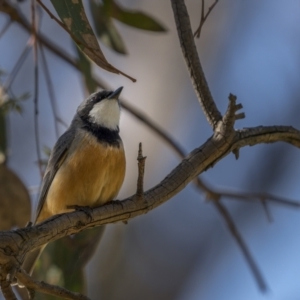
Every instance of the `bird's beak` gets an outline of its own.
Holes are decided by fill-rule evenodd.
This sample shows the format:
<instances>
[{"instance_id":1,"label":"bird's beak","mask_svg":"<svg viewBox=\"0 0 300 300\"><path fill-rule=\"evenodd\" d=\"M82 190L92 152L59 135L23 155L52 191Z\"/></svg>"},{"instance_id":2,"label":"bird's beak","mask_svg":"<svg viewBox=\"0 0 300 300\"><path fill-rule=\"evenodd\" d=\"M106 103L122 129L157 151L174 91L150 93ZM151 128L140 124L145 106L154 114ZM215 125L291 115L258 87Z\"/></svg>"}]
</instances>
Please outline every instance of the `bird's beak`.
<instances>
[{"instance_id":1,"label":"bird's beak","mask_svg":"<svg viewBox=\"0 0 300 300\"><path fill-rule=\"evenodd\" d=\"M108 98L109 99L115 99L117 100L122 91L123 87L120 87L114 91Z\"/></svg>"}]
</instances>

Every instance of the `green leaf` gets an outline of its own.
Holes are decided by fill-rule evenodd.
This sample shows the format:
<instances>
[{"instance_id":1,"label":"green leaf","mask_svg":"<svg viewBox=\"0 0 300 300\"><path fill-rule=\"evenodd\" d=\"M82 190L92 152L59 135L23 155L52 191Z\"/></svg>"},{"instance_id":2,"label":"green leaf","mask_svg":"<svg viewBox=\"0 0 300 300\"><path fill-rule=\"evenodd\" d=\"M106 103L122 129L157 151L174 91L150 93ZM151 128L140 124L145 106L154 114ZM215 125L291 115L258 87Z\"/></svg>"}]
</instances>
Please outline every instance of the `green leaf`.
<instances>
[{"instance_id":1,"label":"green leaf","mask_svg":"<svg viewBox=\"0 0 300 300\"><path fill-rule=\"evenodd\" d=\"M124 8L115 2L111 1L105 1L107 8L110 12L112 17L125 24L131 26L135 28L141 29L149 31L160 32L165 32L168 30L156 20L152 17L142 12L134 10L131 10Z\"/></svg>"},{"instance_id":2,"label":"green leaf","mask_svg":"<svg viewBox=\"0 0 300 300\"><path fill-rule=\"evenodd\" d=\"M86 283L85 266L91 259L101 239L104 228L102 225L101 227L97 227L90 230L83 231L75 235L71 238L70 236L65 237L47 245L39 260L34 272L37 278L44 280L51 277L50 273L52 270L60 276L53 276L55 281L50 282L56 285L60 284L66 288L75 292L86 293ZM43 295L43 299L54 299L54 298Z\"/></svg>"},{"instance_id":3,"label":"green leaf","mask_svg":"<svg viewBox=\"0 0 300 300\"><path fill-rule=\"evenodd\" d=\"M95 28L98 36L101 41L108 47L117 52L121 54L127 54L126 47L121 36L118 31L104 6L100 4L97 4L93 1L90 2L91 11L93 18Z\"/></svg>"},{"instance_id":4,"label":"green leaf","mask_svg":"<svg viewBox=\"0 0 300 300\"><path fill-rule=\"evenodd\" d=\"M92 75L92 68L90 60L84 55L80 49L76 46L75 48L76 48L78 56L78 58L77 62L80 69L87 89L90 94L96 91L97 87L97 84L94 79Z\"/></svg>"},{"instance_id":5,"label":"green leaf","mask_svg":"<svg viewBox=\"0 0 300 300\"><path fill-rule=\"evenodd\" d=\"M109 64L103 54L96 38L87 18L82 2L82 0L51 0L51 4L52 3L61 20L64 22L65 28L69 33L73 39L83 52L93 61L99 66L108 71L118 74L122 74L127 77L133 81L136 81L134 79Z\"/></svg>"}]
</instances>

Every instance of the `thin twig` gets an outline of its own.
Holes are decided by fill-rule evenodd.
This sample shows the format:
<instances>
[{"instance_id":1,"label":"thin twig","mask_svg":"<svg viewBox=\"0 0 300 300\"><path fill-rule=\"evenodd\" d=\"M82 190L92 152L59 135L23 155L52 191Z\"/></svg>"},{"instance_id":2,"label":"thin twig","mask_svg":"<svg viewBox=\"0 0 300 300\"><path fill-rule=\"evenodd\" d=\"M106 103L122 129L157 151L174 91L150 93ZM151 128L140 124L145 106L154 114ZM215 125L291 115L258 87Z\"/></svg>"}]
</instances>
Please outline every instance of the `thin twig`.
<instances>
[{"instance_id":1,"label":"thin twig","mask_svg":"<svg viewBox=\"0 0 300 300\"><path fill-rule=\"evenodd\" d=\"M263 207L263 209L266 215L267 219L270 223L274 221L273 220L268 204L265 200L262 200L261 203Z\"/></svg>"},{"instance_id":2,"label":"thin twig","mask_svg":"<svg viewBox=\"0 0 300 300\"><path fill-rule=\"evenodd\" d=\"M100 59L105 61L106 62L107 62L104 56L103 57L99 57L100 56L95 52L95 50L85 43L84 43L77 38L68 28L65 24L56 17L47 7L41 0L36 0L39 4L45 11L49 16L52 19L65 31L67 32L76 43L77 44L85 47L89 49L94 55L98 56L99 58Z\"/></svg>"},{"instance_id":3,"label":"thin twig","mask_svg":"<svg viewBox=\"0 0 300 300\"><path fill-rule=\"evenodd\" d=\"M3 89L6 91L10 88L15 78L23 64L29 53L32 47L34 40L31 36L27 41L26 46L23 50L20 56L17 60L12 70L9 75L9 76L4 84Z\"/></svg>"},{"instance_id":4,"label":"thin twig","mask_svg":"<svg viewBox=\"0 0 300 300\"><path fill-rule=\"evenodd\" d=\"M64 299L77 300L90 300L89 298L79 293L75 293L68 290L64 288L46 283L42 281L37 281L32 278L22 270L20 270L20 271L16 273L16 277L18 280L20 282L29 289L43 293L59 297Z\"/></svg>"},{"instance_id":5,"label":"thin twig","mask_svg":"<svg viewBox=\"0 0 300 300\"><path fill-rule=\"evenodd\" d=\"M207 13L204 16L205 6L205 0L202 0L201 13L200 23L198 28L197 29L194 34L194 38L195 37L199 38L201 33L202 28L205 22L212 11L218 2L220 0L215 0L215 1L208 9Z\"/></svg>"},{"instance_id":6,"label":"thin twig","mask_svg":"<svg viewBox=\"0 0 300 300\"><path fill-rule=\"evenodd\" d=\"M56 17L47 7L48 6L45 6L41 0L37 0L37 1L39 4L45 11L49 16L52 19L64 30L70 35L72 36L73 39L73 35L72 32L68 29L66 25L57 18Z\"/></svg>"},{"instance_id":7,"label":"thin twig","mask_svg":"<svg viewBox=\"0 0 300 300\"><path fill-rule=\"evenodd\" d=\"M290 206L296 208L300 208L300 203L294 200L288 199L283 197L279 197L268 193L257 193L237 192L231 191L219 190L217 193L221 195L225 198L232 199L244 200L248 202L253 200L260 201L260 202L267 201L279 204L279 205Z\"/></svg>"},{"instance_id":8,"label":"thin twig","mask_svg":"<svg viewBox=\"0 0 300 300\"><path fill-rule=\"evenodd\" d=\"M66 128L70 127L69 126L67 123L58 116L57 119L58 122Z\"/></svg>"},{"instance_id":9,"label":"thin twig","mask_svg":"<svg viewBox=\"0 0 300 300\"><path fill-rule=\"evenodd\" d=\"M202 68L195 44L190 22L189 16L187 10L184 0L171 0L172 6L178 34L179 39L182 51L193 85L195 91L199 102L208 121L214 130L217 127L218 123L223 118L217 107L212 96Z\"/></svg>"},{"instance_id":10,"label":"thin twig","mask_svg":"<svg viewBox=\"0 0 300 300\"><path fill-rule=\"evenodd\" d=\"M227 226L234 238L237 242L240 248L241 248L245 258L252 271L260 289L265 292L266 290L267 292L267 286L265 281L262 275L251 254L246 244L234 223L229 213L223 204L220 203L220 201L214 201L213 203L223 218L226 222Z\"/></svg>"},{"instance_id":11,"label":"thin twig","mask_svg":"<svg viewBox=\"0 0 300 300\"><path fill-rule=\"evenodd\" d=\"M272 194L263 192L259 193L240 192L232 191L221 189L215 189L210 186L207 182L203 182L203 179L198 182L199 178L197 178L194 182L197 187L202 190L206 194L206 198L210 200L219 200L223 199L234 200L249 202L257 201L261 202L265 202L267 201L276 204L293 208L300 208L300 202L286 198L277 196Z\"/></svg>"},{"instance_id":12,"label":"thin twig","mask_svg":"<svg viewBox=\"0 0 300 300\"><path fill-rule=\"evenodd\" d=\"M18 6L14 6L8 1L2 0L1 3L0 7L0 11L6 14L10 17L11 20L16 22L20 25L31 35L32 35L32 26L27 20L22 13L17 7ZM50 40L49 41L48 37L37 31L36 35L38 40L52 52L64 61L69 62L67 63L72 64L75 62L69 57L71 56L62 49L56 45Z\"/></svg>"},{"instance_id":13,"label":"thin twig","mask_svg":"<svg viewBox=\"0 0 300 300\"><path fill-rule=\"evenodd\" d=\"M34 93L33 97L34 105L34 120L35 138L35 142L38 161L38 165L40 173L41 178L43 174L41 163L40 165L41 160L42 162L40 145L39 132L39 126L38 117L39 113L38 106L39 82L38 55L38 51L36 35L37 30L36 21L36 5L35 0L31 0L32 23L33 40L34 56Z\"/></svg>"},{"instance_id":14,"label":"thin twig","mask_svg":"<svg viewBox=\"0 0 300 300\"><path fill-rule=\"evenodd\" d=\"M5 33L12 23L11 19L9 19L0 32L0 40Z\"/></svg>"},{"instance_id":15,"label":"thin twig","mask_svg":"<svg viewBox=\"0 0 300 300\"><path fill-rule=\"evenodd\" d=\"M157 124L144 113L132 105L127 101L123 98L120 98L120 102L122 107L134 117L145 125L151 130L155 133L163 140L176 152L179 157L183 157L185 156L185 152L182 146L166 131L159 125ZM109 88L108 85L104 84L101 80L101 83L98 79L96 82L99 86L101 86L105 88Z\"/></svg>"},{"instance_id":16,"label":"thin twig","mask_svg":"<svg viewBox=\"0 0 300 300\"><path fill-rule=\"evenodd\" d=\"M40 50L42 61L42 65L44 68L45 79L46 81L49 95L51 107L52 109L52 113L54 117L54 124L56 136L57 139L59 136L58 119L58 115L56 103L57 103L51 78L51 77L47 61L44 51L43 46L42 47L41 45Z\"/></svg>"},{"instance_id":17,"label":"thin twig","mask_svg":"<svg viewBox=\"0 0 300 300\"><path fill-rule=\"evenodd\" d=\"M138 199L143 199L144 187L143 189L144 183L144 174L146 157L143 156L142 149L142 143L139 143L139 148L137 160L138 160L138 175L137 186L136 195Z\"/></svg>"}]
</instances>

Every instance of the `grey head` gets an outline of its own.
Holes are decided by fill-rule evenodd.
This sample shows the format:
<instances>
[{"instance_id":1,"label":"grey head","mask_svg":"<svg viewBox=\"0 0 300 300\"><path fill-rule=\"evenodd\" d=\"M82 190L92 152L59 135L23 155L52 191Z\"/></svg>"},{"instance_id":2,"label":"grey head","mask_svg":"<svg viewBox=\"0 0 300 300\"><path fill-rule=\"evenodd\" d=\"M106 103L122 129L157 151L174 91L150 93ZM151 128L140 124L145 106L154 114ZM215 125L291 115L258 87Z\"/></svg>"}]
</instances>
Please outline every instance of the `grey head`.
<instances>
[{"instance_id":1,"label":"grey head","mask_svg":"<svg viewBox=\"0 0 300 300\"><path fill-rule=\"evenodd\" d=\"M119 129L120 111L119 96L123 88L122 86L114 91L110 91L104 90L92 94L85 100L81 103L77 110L77 114L85 123L89 124L94 127L100 127L108 129L114 131L118 131Z\"/></svg>"}]
</instances>

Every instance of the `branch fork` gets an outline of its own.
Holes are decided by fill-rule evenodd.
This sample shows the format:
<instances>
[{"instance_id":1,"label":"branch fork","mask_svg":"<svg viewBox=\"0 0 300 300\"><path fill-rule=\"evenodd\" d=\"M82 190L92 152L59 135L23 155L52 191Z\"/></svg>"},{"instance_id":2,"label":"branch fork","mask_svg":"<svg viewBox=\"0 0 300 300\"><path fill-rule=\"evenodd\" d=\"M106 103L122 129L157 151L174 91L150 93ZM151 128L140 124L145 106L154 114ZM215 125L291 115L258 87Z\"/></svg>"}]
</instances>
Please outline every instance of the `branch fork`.
<instances>
[{"instance_id":1,"label":"branch fork","mask_svg":"<svg viewBox=\"0 0 300 300\"><path fill-rule=\"evenodd\" d=\"M214 134L217 139L219 134L223 139L226 139L229 143L234 138L235 134L234 125L236 120L242 119L246 117L244 113L240 113L236 114L239 110L243 108L242 104L237 104L236 102L237 98L235 95L231 94L228 96L229 102L226 113L223 116L221 121L219 121Z\"/></svg>"}]
</instances>

